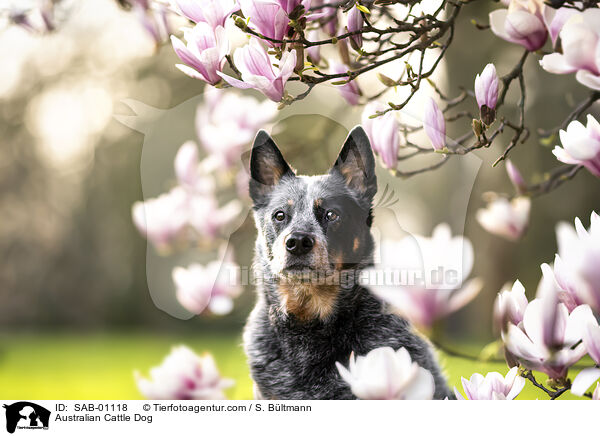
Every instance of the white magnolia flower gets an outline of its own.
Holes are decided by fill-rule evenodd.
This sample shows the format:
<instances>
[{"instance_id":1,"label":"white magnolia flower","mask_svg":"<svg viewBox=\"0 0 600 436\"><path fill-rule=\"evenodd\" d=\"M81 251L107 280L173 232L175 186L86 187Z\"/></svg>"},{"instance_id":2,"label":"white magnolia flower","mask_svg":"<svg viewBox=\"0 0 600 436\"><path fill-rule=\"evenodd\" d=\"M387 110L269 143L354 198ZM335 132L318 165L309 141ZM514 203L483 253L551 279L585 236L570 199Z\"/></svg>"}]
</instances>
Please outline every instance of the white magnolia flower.
<instances>
[{"instance_id":1,"label":"white magnolia flower","mask_svg":"<svg viewBox=\"0 0 600 436\"><path fill-rule=\"evenodd\" d=\"M491 372L484 376L478 373L474 373L468 380L461 376L462 385L465 393L466 399L473 400L512 400L521 392L526 382L525 378L518 375L518 367L512 367L504 378L499 372ZM461 400L465 399L456 388L454 388L455 394L457 399Z\"/></svg>"},{"instance_id":2,"label":"white magnolia flower","mask_svg":"<svg viewBox=\"0 0 600 436\"><path fill-rule=\"evenodd\" d=\"M560 223L557 228L558 253L555 258L554 267L554 274L560 288L559 297L571 311L580 304L588 304L600 315L600 271L598 267L600 263L600 216L593 211L590 220L590 226L587 231L579 218L575 218L575 228L565 223Z\"/></svg>"},{"instance_id":3,"label":"white magnolia flower","mask_svg":"<svg viewBox=\"0 0 600 436\"><path fill-rule=\"evenodd\" d=\"M160 365L151 369L149 379L142 377L138 372L134 373L138 387L143 396L148 399L159 400L217 400L226 399L223 390L233 386L233 381L221 378L213 357L209 354L199 356L186 346L181 345L173 348L171 352Z\"/></svg>"},{"instance_id":4,"label":"white magnolia flower","mask_svg":"<svg viewBox=\"0 0 600 436\"><path fill-rule=\"evenodd\" d=\"M183 306L192 313L199 314L207 309L214 314L221 315L229 313L233 308L233 298L237 297L241 292L239 281L239 267L231 261L213 261L204 266L200 264L191 264L186 268L178 267L174 268L172 275L176 288L176 297Z\"/></svg>"},{"instance_id":5,"label":"white magnolia flower","mask_svg":"<svg viewBox=\"0 0 600 436\"><path fill-rule=\"evenodd\" d=\"M600 123L592 116L588 114L587 121L587 126L576 120L571 122L568 126L566 130L560 130L559 134L563 147L555 146L553 153L559 161L569 164L581 165L585 166L588 171L597 177L600 177Z\"/></svg>"},{"instance_id":6,"label":"white magnolia flower","mask_svg":"<svg viewBox=\"0 0 600 436\"><path fill-rule=\"evenodd\" d=\"M517 325L523 320L523 316L528 303L525 293L525 289L519 280L516 280L509 290L507 285L499 292L494 304L494 324L497 331L503 331L511 324Z\"/></svg>"},{"instance_id":7,"label":"white magnolia flower","mask_svg":"<svg viewBox=\"0 0 600 436\"><path fill-rule=\"evenodd\" d=\"M370 351L367 355L355 358L351 355L348 369L336 361L336 365L341 376L351 387L352 391L359 399L402 400L432 399L435 391L435 383L431 373L411 360L410 354L404 347L395 351L390 347L381 347Z\"/></svg>"},{"instance_id":8,"label":"white magnolia flower","mask_svg":"<svg viewBox=\"0 0 600 436\"><path fill-rule=\"evenodd\" d=\"M380 246L381 264L376 267L385 273L391 272L394 280L388 283L370 285L370 288L374 294L389 304L414 323L422 327L431 327L436 320L460 309L474 298L482 288L482 281L476 278L467 281L473 265L473 249L469 240L460 236L452 236L450 228L447 224L440 224L434 229L432 237L408 236L399 241L384 240Z\"/></svg>"},{"instance_id":9,"label":"white magnolia flower","mask_svg":"<svg viewBox=\"0 0 600 436\"><path fill-rule=\"evenodd\" d=\"M510 201L502 197L497 197L490 202L485 209L478 209L476 217L481 226L490 233L500 236L512 241L515 241L521 238L528 227L531 202L528 197L517 197Z\"/></svg>"},{"instance_id":10,"label":"white magnolia flower","mask_svg":"<svg viewBox=\"0 0 600 436\"><path fill-rule=\"evenodd\" d=\"M260 101L250 96L243 96L233 91L224 92L206 87L204 94L204 104L199 106L196 115L196 130L201 143L205 150L212 156L217 157L223 166L228 167L240 162L244 147L250 144L258 130L265 127L275 116L277 112L277 105L269 100Z\"/></svg>"},{"instance_id":11,"label":"white magnolia flower","mask_svg":"<svg viewBox=\"0 0 600 436\"><path fill-rule=\"evenodd\" d=\"M554 53L544 56L540 63L544 69L551 73L562 74L576 73L576 80L591 89L600 90L600 9L592 8L584 11L570 15L560 31L562 53Z\"/></svg>"}]
</instances>

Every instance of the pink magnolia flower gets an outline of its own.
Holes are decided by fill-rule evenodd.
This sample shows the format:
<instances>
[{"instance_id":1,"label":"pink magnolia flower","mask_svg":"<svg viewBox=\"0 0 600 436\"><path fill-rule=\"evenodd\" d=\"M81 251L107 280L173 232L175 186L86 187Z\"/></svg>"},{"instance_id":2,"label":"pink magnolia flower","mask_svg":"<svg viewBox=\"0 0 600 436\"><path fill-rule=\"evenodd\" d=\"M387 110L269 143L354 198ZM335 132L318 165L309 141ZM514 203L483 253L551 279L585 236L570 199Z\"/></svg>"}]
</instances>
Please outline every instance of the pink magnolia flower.
<instances>
[{"instance_id":1,"label":"pink magnolia flower","mask_svg":"<svg viewBox=\"0 0 600 436\"><path fill-rule=\"evenodd\" d=\"M517 197L510 201L503 197L496 197L490 201L485 209L479 209L476 214L476 219L485 230L491 233L509 240L515 241L521 238L527 229L529 221L529 217L531 201L528 197Z\"/></svg>"},{"instance_id":2,"label":"pink magnolia flower","mask_svg":"<svg viewBox=\"0 0 600 436\"><path fill-rule=\"evenodd\" d=\"M477 75L475 79L475 86L474 86L476 98L480 111L482 121L487 125L491 125L495 118L495 111L498 95L498 78L494 64L487 64L482 73Z\"/></svg>"},{"instance_id":3,"label":"pink magnolia flower","mask_svg":"<svg viewBox=\"0 0 600 436\"><path fill-rule=\"evenodd\" d=\"M385 240L380 245L381 261L374 272L381 271L386 275L392 276L387 283L370 285L371 291L382 300L388 303L413 323L425 328L430 328L436 320L445 317L461 308L473 299L481 290L483 283L477 278L466 281L473 267L473 249L469 240L460 236L452 236L448 224L440 224L434 230L431 238L419 236L407 236L399 241Z\"/></svg>"},{"instance_id":4,"label":"pink magnolia flower","mask_svg":"<svg viewBox=\"0 0 600 436\"><path fill-rule=\"evenodd\" d=\"M519 280L516 280L510 290L506 284L498 294L494 303L493 318L494 316L494 327L498 332L507 330L509 324L517 325L523 320L523 316L528 303L525 293L525 289Z\"/></svg>"},{"instance_id":5,"label":"pink magnolia flower","mask_svg":"<svg viewBox=\"0 0 600 436\"><path fill-rule=\"evenodd\" d=\"M264 47L255 39L251 39L249 45L236 49L234 56L234 62L241 74L242 80L239 80L219 72L217 73L232 86L242 89L246 89L253 88L258 90L273 101L277 102L281 101L284 95L285 84L292 74L296 63L296 51L292 50L283 54L278 67L271 65L276 60L270 57Z\"/></svg>"},{"instance_id":6,"label":"pink magnolia flower","mask_svg":"<svg viewBox=\"0 0 600 436\"><path fill-rule=\"evenodd\" d=\"M354 395L361 399L370 400L417 400L432 399L435 391L435 385L433 377L430 372L419 366L416 362L412 362L410 355L404 347L395 351L390 347L382 347L371 350L364 356L355 357L351 354L348 369L338 362L335 363L342 378L349 384Z\"/></svg>"},{"instance_id":7,"label":"pink magnolia flower","mask_svg":"<svg viewBox=\"0 0 600 436\"><path fill-rule=\"evenodd\" d=\"M197 315L207 310L214 314L223 315L230 313L233 308L233 299L241 293L239 282L239 267L230 261L225 262L213 261L204 266L200 264L191 264L187 268L177 267L172 270L172 277L176 287L176 296L181 305L189 311Z\"/></svg>"},{"instance_id":8,"label":"pink magnolia flower","mask_svg":"<svg viewBox=\"0 0 600 436\"><path fill-rule=\"evenodd\" d=\"M257 32L266 37L277 40L283 40L287 34L289 29L289 20L288 13L279 2L271 0L238 0L243 16L249 19L249 26ZM281 43L276 43L266 40L265 42L272 46L279 46Z\"/></svg>"},{"instance_id":9,"label":"pink magnolia flower","mask_svg":"<svg viewBox=\"0 0 600 436\"><path fill-rule=\"evenodd\" d=\"M547 39L547 30L543 21L542 12L544 5L542 0L512 0L507 9L501 9L493 11L489 15L491 29L494 34L507 41L521 45L530 51L535 51L541 48L545 43Z\"/></svg>"},{"instance_id":10,"label":"pink magnolia flower","mask_svg":"<svg viewBox=\"0 0 600 436\"><path fill-rule=\"evenodd\" d=\"M175 66L188 76L198 79L214 85L222 79L218 75L222 70L226 62L225 58L229 50L229 44L225 34L225 29L220 26L214 29L208 23L200 22L193 28L184 28L184 38L187 44L172 35L171 39L173 47L177 55L186 65L178 64Z\"/></svg>"},{"instance_id":11,"label":"pink magnolia flower","mask_svg":"<svg viewBox=\"0 0 600 436\"><path fill-rule=\"evenodd\" d=\"M374 101L366 105L363 111L361 123L370 140L372 148L381 158L384 164L388 168L393 168L397 167L399 143L399 124L393 112L390 111L383 115L375 118L368 118L372 115L385 109L385 105L379 102Z\"/></svg>"},{"instance_id":12,"label":"pink magnolia flower","mask_svg":"<svg viewBox=\"0 0 600 436\"><path fill-rule=\"evenodd\" d=\"M160 251L166 251L171 243L180 236L187 223L187 206L186 208L187 195L184 189L180 187L176 187L167 193L156 198L141 202L134 203L132 210L132 215L133 221L139 232L146 236L156 247Z\"/></svg>"},{"instance_id":13,"label":"pink magnolia flower","mask_svg":"<svg viewBox=\"0 0 600 436\"><path fill-rule=\"evenodd\" d=\"M432 98L428 98L425 104L425 108L423 124L426 133L431 143L434 150L442 150L446 145L446 128L444 116L437 104Z\"/></svg>"},{"instance_id":14,"label":"pink magnolia flower","mask_svg":"<svg viewBox=\"0 0 600 436\"><path fill-rule=\"evenodd\" d=\"M562 54L554 53L544 56L540 63L546 71L556 74L567 74L576 72L576 80L588 87L600 91L600 9L592 8L570 16L560 31Z\"/></svg>"},{"instance_id":15,"label":"pink magnolia flower","mask_svg":"<svg viewBox=\"0 0 600 436\"><path fill-rule=\"evenodd\" d=\"M348 32L353 32L361 30L363 26L364 22L363 17L360 10L355 6L350 9L347 14L347 28ZM361 33L350 36L350 42L352 46L355 50L359 50L363 42Z\"/></svg>"},{"instance_id":16,"label":"pink magnolia flower","mask_svg":"<svg viewBox=\"0 0 600 436\"><path fill-rule=\"evenodd\" d=\"M579 218L575 218L575 228L565 223L560 223L557 228L558 253L555 257L554 268L554 275L561 290L559 296L571 311L580 304L588 304L600 315L600 273L598 269L600 258L600 217L592 211L589 230L585 229Z\"/></svg>"},{"instance_id":17,"label":"pink magnolia flower","mask_svg":"<svg viewBox=\"0 0 600 436\"><path fill-rule=\"evenodd\" d=\"M356 78L344 84L340 85L335 85L338 89L340 93L347 103L354 106L359 104L359 99L361 95L361 91L359 87ZM344 74L348 73L348 67L340 63L334 61L330 61L330 74ZM343 78L336 79L336 81L342 81L347 78L341 77Z\"/></svg>"},{"instance_id":18,"label":"pink magnolia flower","mask_svg":"<svg viewBox=\"0 0 600 436\"><path fill-rule=\"evenodd\" d=\"M560 130L559 134L563 147L555 146L553 153L559 161L569 164L580 165L585 166L587 170L597 177L600 177L600 123L592 116L588 114L586 127L580 122L576 120L569 123L566 130Z\"/></svg>"},{"instance_id":19,"label":"pink magnolia flower","mask_svg":"<svg viewBox=\"0 0 600 436\"><path fill-rule=\"evenodd\" d=\"M233 380L221 378L214 360L210 354L199 356L186 346L181 345L173 348L160 365L151 369L149 379L142 377L137 370L134 374L138 388L145 398L153 400L219 400L226 399L223 391L234 384Z\"/></svg>"},{"instance_id":20,"label":"pink magnolia flower","mask_svg":"<svg viewBox=\"0 0 600 436\"><path fill-rule=\"evenodd\" d=\"M541 298L537 298L530 302L525 310L522 322L518 325L510 324L506 332L502 332L502 338L507 349L524 367L546 373L551 378L560 379L565 377L569 368L586 354L585 346L581 342L584 322L591 313L589 306L579 306L569 314L565 305L558 302L556 295L548 294Z\"/></svg>"},{"instance_id":21,"label":"pink magnolia flower","mask_svg":"<svg viewBox=\"0 0 600 436\"><path fill-rule=\"evenodd\" d=\"M520 194L524 193L527 189L527 185L518 168L514 165L510 159L506 159L506 169L510 180L518 193Z\"/></svg>"},{"instance_id":22,"label":"pink magnolia flower","mask_svg":"<svg viewBox=\"0 0 600 436\"><path fill-rule=\"evenodd\" d=\"M207 87L204 92L204 101L197 109L195 122L197 134L203 147L212 158L216 159L221 166L229 168L236 164L241 162L241 158L244 147L250 144L258 130L266 128L268 123L277 115L277 105L269 100L260 101L250 96L243 96L234 91L224 92Z\"/></svg>"},{"instance_id":23,"label":"pink magnolia flower","mask_svg":"<svg viewBox=\"0 0 600 436\"><path fill-rule=\"evenodd\" d=\"M461 379L466 398L462 396L458 390L454 388L455 393L457 400L513 400L522 390L525 385L526 379L518 375L518 367L513 367L508 372L504 378L499 372L491 372L484 376L478 373L474 373L468 380L463 377Z\"/></svg>"},{"instance_id":24,"label":"pink magnolia flower","mask_svg":"<svg viewBox=\"0 0 600 436\"><path fill-rule=\"evenodd\" d=\"M208 24L213 28L220 26L225 27L225 23L227 19L233 13L239 10L239 6L235 0L171 0L174 9L190 20L196 23L204 22Z\"/></svg>"},{"instance_id":25,"label":"pink magnolia flower","mask_svg":"<svg viewBox=\"0 0 600 436\"><path fill-rule=\"evenodd\" d=\"M188 196L187 208L188 206L188 224L194 231L199 242L206 240L211 241L220 235L227 233L223 230L228 226L237 218L243 209L240 200L234 199L220 207L214 195L198 194Z\"/></svg>"}]
</instances>

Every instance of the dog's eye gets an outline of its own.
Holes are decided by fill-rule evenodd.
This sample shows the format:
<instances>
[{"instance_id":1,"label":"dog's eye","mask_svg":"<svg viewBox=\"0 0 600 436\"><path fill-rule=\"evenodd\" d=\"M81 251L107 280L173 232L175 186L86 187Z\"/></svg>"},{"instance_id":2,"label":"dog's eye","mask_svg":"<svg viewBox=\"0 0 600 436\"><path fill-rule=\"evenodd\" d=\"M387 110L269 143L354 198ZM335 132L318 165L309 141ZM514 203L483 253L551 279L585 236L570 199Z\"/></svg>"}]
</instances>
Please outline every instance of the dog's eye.
<instances>
[{"instance_id":1,"label":"dog's eye","mask_svg":"<svg viewBox=\"0 0 600 436\"><path fill-rule=\"evenodd\" d=\"M326 219L331 222L336 221L339 217L339 216L335 211L331 210L328 210L326 214Z\"/></svg>"},{"instance_id":2,"label":"dog's eye","mask_svg":"<svg viewBox=\"0 0 600 436\"><path fill-rule=\"evenodd\" d=\"M282 211L277 211L273 216L276 221L284 221L286 216L284 212Z\"/></svg>"}]
</instances>

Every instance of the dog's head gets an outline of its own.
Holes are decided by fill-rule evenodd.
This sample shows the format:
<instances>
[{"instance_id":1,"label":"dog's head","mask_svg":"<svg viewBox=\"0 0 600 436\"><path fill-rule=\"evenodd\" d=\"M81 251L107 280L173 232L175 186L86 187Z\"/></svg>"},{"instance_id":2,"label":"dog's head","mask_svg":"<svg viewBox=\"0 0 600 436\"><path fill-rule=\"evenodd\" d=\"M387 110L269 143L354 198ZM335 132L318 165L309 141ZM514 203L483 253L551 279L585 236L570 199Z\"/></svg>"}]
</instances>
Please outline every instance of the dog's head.
<instances>
[{"instance_id":1,"label":"dog's head","mask_svg":"<svg viewBox=\"0 0 600 436\"><path fill-rule=\"evenodd\" d=\"M377 189L373 153L367 136L361 127L356 127L348 135L335 162L327 174L318 176L298 176L287 163L271 137L264 131L258 132L253 146L250 163L251 177L249 189L254 205L255 219L259 235L258 243L271 271L276 277L289 282L333 275L337 272L359 269L372 261L373 241L370 233L372 201Z\"/></svg>"}]
</instances>

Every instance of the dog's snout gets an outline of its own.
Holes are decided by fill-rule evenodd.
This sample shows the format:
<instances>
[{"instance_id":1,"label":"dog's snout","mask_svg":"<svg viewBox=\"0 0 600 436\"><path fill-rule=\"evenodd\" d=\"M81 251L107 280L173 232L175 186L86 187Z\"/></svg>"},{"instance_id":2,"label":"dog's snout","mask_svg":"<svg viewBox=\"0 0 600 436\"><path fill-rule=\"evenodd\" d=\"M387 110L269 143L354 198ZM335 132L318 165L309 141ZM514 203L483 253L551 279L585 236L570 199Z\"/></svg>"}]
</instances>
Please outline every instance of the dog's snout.
<instances>
[{"instance_id":1,"label":"dog's snout","mask_svg":"<svg viewBox=\"0 0 600 436\"><path fill-rule=\"evenodd\" d=\"M297 232L293 232L286 238L285 243L287 251L294 255L302 255L307 253L311 251L314 246L315 242L314 237L309 234L305 233Z\"/></svg>"}]
</instances>

